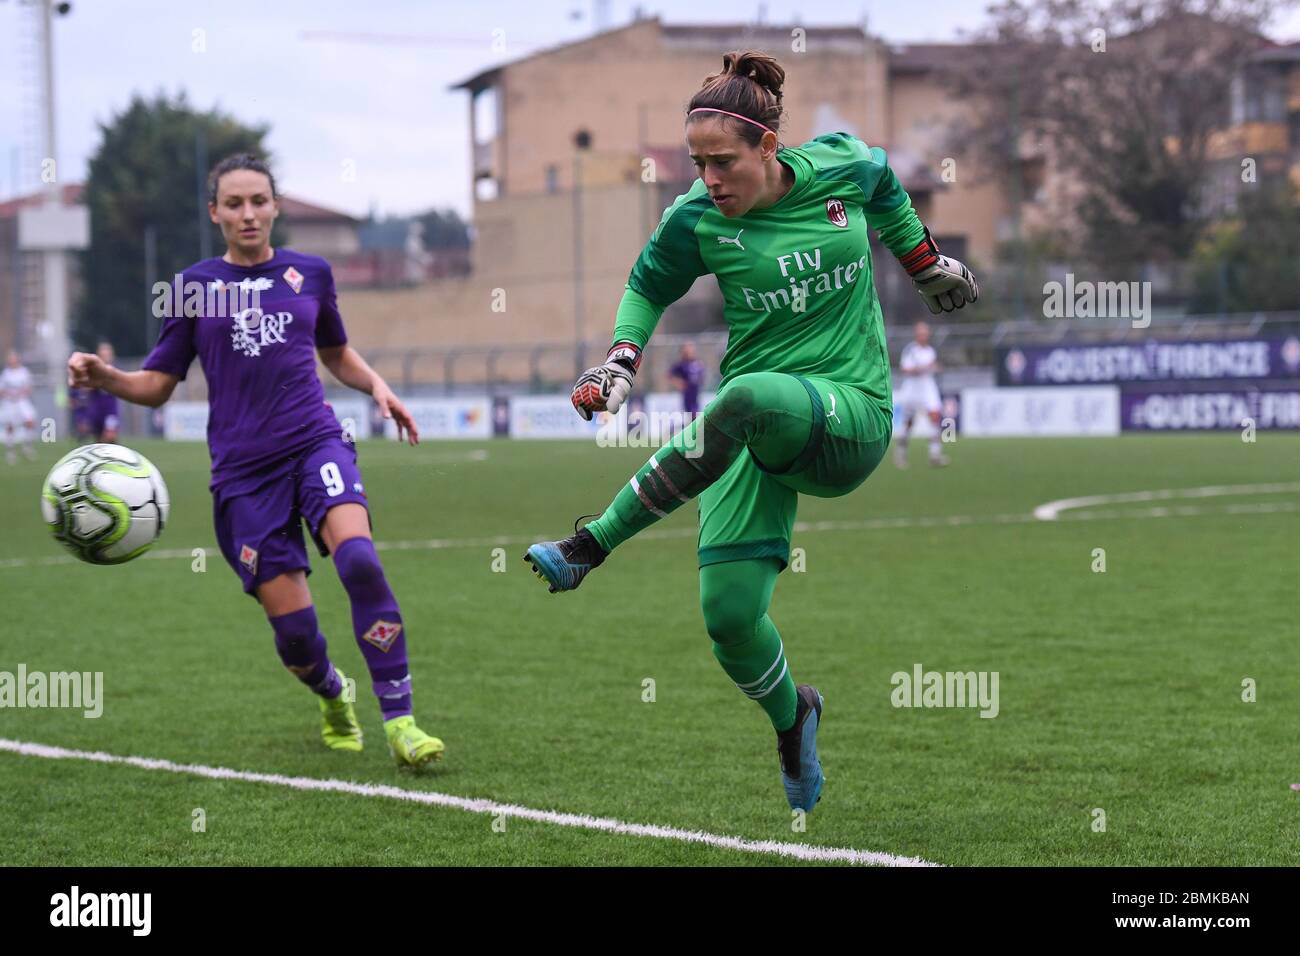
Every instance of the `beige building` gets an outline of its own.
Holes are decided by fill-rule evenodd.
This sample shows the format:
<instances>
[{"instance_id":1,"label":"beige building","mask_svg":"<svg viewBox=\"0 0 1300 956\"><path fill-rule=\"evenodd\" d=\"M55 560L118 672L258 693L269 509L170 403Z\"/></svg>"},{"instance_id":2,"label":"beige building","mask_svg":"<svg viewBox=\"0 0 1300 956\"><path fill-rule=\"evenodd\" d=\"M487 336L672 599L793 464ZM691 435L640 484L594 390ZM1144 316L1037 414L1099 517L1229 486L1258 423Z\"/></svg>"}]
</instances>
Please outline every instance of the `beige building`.
<instances>
[{"instance_id":1,"label":"beige building","mask_svg":"<svg viewBox=\"0 0 1300 956\"><path fill-rule=\"evenodd\" d=\"M353 338L362 348L410 349L413 344L442 347L521 343L513 355L502 356L496 373L520 374L527 349L543 342L569 346L542 376L549 382L568 378L579 359L570 347L579 339L589 343L589 358L603 350L629 270L664 209L696 177L684 144L684 108L706 75L718 72L724 51L757 48L775 55L786 68L784 143L796 145L824 132L847 131L888 150L891 164L943 249L960 258L991 259L1007 208L995 187L981 184L943 145L957 107L944 95L936 70L969 48L958 45L890 46L856 27L676 26L645 18L616 29L520 59L473 76L454 87L469 92L475 239L472 277L393 294L349 293L345 298ZM720 318L720 295L708 276L666 314L660 328L664 332L699 330ZM901 270L885 266L876 273L882 297L905 296L908 307L919 306Z\"/></svg>"},{"instance_id":2,"label":"beige building","mask_svg":"<svg viewBox=\"0 0 1300 956\"><path fill-rule=\"evenodd\" d=\"M530 56L470 78L457 86L469 92L474 185L475 273L508 288L520 282L544 283L556 309L535 316L530 328L562 338L599 336L608 330L627 272L665 206L694 179L683 139L684 107L706 76L719 70L723 51L754 47L774 54L786 68L784 142L795 145L825 132L845 130L889 151L891 164L943 247L958 257L991 258L1005 206L997 190L963 175L960 157L948 157L943 141L956 110L936 80L934 72L966 47L947 45L891 47L857 27L672 26L648 18L619 29ZM702 318L687 307L665 317L666 328L698 326ZM717 311L713 285L705 278L696 290ZM880 270L881 283L890 283L889 270Z\"/></svg>"}]
</instances>

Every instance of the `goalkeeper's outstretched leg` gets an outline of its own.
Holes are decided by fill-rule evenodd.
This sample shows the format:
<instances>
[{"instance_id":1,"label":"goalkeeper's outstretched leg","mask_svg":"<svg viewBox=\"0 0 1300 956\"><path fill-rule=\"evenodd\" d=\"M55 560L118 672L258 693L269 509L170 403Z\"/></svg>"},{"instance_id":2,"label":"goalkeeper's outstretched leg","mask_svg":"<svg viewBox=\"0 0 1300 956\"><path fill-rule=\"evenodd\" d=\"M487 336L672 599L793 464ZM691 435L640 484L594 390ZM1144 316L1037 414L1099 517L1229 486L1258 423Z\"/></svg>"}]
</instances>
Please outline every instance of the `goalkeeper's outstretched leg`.
<instances>
[{"instance_id":1,"label":"goalkeeper's outstretched leg","mask_svg":"<svg viewBox=\"0 0 1300 956\"><path fill-rule=\"evenodd\" d=\"M819 379L774 372L741 374L726 385L698 418L662 448L628 481L602 515L569 538L532 545L523 557L554 591L574 590L617 546L696 497L726 474L741 454L748 454L756 466L793 490L825 497L841 496L857 487L873 470L888 441L889 417L860 390Z\"/></svg>"},{"instance_id":2,"label":"goalkeeper's outstretched leg","mask_svg":"<svg viewBox=\"0 0 1300 956\"><path fill-rule=\"evenodd\" d=\"M572 590L621 543L689 501L719 479L747 447L760 464L781 471L803 466L819 450L825 417L812 386L806 380L784 373L754 373L739 376L725 387L696 420L658 451L630 480L600 517L565 540L539 543L530 547L524 558L554 591Z\"/></svg>"}]
</instances>

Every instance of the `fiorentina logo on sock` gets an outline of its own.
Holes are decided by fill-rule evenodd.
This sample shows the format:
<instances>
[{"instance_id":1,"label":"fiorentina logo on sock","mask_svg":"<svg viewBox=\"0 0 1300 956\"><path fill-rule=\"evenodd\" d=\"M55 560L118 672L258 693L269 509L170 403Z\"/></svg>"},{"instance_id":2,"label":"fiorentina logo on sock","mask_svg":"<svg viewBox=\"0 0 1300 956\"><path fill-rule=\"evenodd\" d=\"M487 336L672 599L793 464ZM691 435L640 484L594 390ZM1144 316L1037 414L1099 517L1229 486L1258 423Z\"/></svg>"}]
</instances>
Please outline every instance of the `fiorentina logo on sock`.
<instances>
[{"instance_id":1,"label":"fiorentina logo on sock","mask_svg":"<svg viewBox=\"0 0 1300 956\"><path fill-rule=\"evenodd\" d=\"M256 574L257 566L258 552L247 545L242 545L239 558L242 565L252 574Z\"/></svg>"},{"instance_id":2,"label":"fiorentina logo on sock","mask_svg":"<svg viewBox=\"0 0 1300 956\"><path fill-rule=\"evenodd\" d=\"M387 653L401 632L403 625L399 622L390 622L382 620L378 620L362 635L363 639Z\"/></svg>"}]
</instances>

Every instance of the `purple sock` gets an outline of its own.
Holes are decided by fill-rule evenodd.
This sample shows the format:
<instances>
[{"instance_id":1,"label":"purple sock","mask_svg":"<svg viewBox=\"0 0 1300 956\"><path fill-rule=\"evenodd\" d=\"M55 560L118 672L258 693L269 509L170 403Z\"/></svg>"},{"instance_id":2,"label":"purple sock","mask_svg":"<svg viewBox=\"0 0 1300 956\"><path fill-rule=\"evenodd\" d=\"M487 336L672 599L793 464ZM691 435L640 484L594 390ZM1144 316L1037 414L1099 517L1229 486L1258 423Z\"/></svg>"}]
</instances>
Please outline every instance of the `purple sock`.
<instances>
[{"instance_id":1,"label":"purple sock","mask_svg":"<svg viewBox=\"0 0 1300 956\"><path fill-rule=\"evenodd\" d=\"M364 537L353 537L340 544L334 554L336 570L350 598L355 637L370 671L373 689L378 699L384 720L412 714L411 691L405 637L400 610L389 586L371 540Z\"/></svg>"},{"instance_id":2,"label":"purple sock","mask_svg":"<svg viewBox=\"0 0 1300 956\"><path fill-rule=\"evenodd\" d=\"M320 632L314 607L309 607L269 619L275 634L276 649L284 665L315 693L329 699L337 698L342 689L341 682L328 658L326 640Z\"/></svg>"}]
</instances>

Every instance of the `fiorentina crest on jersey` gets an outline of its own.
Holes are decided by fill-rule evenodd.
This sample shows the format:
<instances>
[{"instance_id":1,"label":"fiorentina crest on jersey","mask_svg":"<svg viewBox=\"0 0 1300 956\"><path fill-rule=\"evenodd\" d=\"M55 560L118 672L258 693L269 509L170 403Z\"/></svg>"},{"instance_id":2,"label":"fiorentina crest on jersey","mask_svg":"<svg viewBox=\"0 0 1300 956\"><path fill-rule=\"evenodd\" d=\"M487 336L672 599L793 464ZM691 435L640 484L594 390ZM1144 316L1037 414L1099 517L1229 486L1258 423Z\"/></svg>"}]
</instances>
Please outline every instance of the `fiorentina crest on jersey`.
<instances>
[{"instance_id":1,"label":"fiorentina crest on jersey","mask_svg":"<svg viewBox=\"0 0 1300 956\"><path fill-rule=\"evenodd\" d=\"M844 204L840 200L832 198L826 201L826 208L828 220L840 228L846 228L848 224L848 219Z\"/></svg>"},{"instance_id":2,"label":"fiorentina crest on jersey","mask_svg":"<svg viewBox=\"0 0 1300 956\"><path fill-rule=\"evenodd\" d=\"M252 574L256 575L257 566L258 552L246 544L242 545L239 557L241 564Z\"/></svg>"},{"instance_id":3,"label":"fiorentina crest on jersey","mask_svg":"<svg viewBox=\"0 0 1300 956\"><path fill-rule=\"evenodd\" d=\"M289 266L282 275L285 280L295 293L300 293L305 278L294 267Z\"/></svg>"},{"instance_id":4,"label":"fiorentina crest on jersey","mask_svg":"<svg viewBox=\"0 0 1300 956\"><path fill-rule=\"evenodd\" d=\"M388 622L381 619L377 621L362 635L363 639L375 646L385 653L389 651L402 629L402 624L397 622Z\"/></svg>"}]
</instances>

